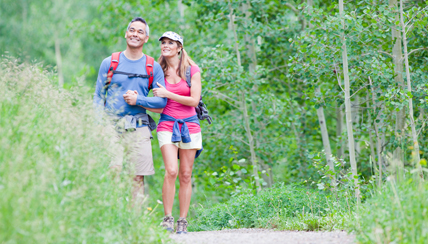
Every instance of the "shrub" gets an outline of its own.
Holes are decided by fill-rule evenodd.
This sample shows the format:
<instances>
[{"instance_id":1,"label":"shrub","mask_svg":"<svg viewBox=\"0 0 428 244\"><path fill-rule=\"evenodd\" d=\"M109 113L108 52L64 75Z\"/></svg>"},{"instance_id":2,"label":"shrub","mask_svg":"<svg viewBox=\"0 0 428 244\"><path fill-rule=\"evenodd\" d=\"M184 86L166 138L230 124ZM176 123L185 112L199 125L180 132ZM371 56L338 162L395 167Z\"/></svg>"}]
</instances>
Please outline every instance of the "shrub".
<instances>
[{"instance_id":1,"label":"shrub","mask_svg":"<svg viewBox=\"0 0 428 244\"><path fill-rule=\"evenodd\" d=\"M0 61L0 221L0 243L157 243L166 238L166 234L151 226L152 219L143 211L134 211L129 205L131 180L124 176L120 179L113 180L107 173L109 162L101 126L95 125L90 96L86 93L81 94L78 90L70 91L59 89L53 85L54 76L36 65L21 64L6 58Z\"/></svg>"},{"instance_id":2,"label":"shrub","mask_svg":"<svg viewBox=\"0 0 428 244\"><path fill-rule=\"evenodd\" d=\"M233 197L225 203L212 206L205 208L201 207L196 210L196 217L190 227L194 230L215 230L227 228L271 228L301 230L320 230L343 229L346 224L343 218L351 218L350 208L351 210L355 203L345 196L340 196L338 200L333 196L317 190L309 189L299 185L291 185L285 186L281 184L262 191L256 195L251 194L247 192Z\"/></svg>"}]
</instances>

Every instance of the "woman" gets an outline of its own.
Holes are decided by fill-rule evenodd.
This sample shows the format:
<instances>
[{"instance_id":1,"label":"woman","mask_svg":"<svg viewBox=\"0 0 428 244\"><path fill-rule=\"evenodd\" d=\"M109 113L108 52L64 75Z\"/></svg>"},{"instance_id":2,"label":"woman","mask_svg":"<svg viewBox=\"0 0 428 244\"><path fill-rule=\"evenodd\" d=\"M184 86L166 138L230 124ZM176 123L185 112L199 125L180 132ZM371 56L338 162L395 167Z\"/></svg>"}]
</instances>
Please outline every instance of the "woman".
<instances>
[{"instance_id":1,"label":"woman","mask_svg":"<svg viewBox=\"0 0 428 244\"><path fill-rule=\"evenodd\" d=\"M180 184L179 193L180 217L177 222L177 234L183 234L187 233L187 224L186 217L189 209L192 189L191 182L192 169L196 153L198 150L202 149L202 144L201 129L196 114L195 107L197 107L201 96L201 76L199 68L189 57L183 47L183 38L174 32L165 32L159 39L161 42L161 55L158 61L164 71L166 88L158 83L159 88L152 89L155 96L168 98L167 104L164 109L149 109L149 111L162 113L160 122L157 129L157 133L166 171L163 188L162 190L165 216L162 225L169 231L174 231L174 219L171 215L175 193L175 182L178 174ZM178 140L173 138L173 130L175 138L178 130L182 131L182 126L187 126L189 133L184 132ZM191 78L191 87L188 86L186 80L186 69L191 66L190 70ZM180 163L178 167L177 155L179 154Z\"/></svg>"}]
</instances>

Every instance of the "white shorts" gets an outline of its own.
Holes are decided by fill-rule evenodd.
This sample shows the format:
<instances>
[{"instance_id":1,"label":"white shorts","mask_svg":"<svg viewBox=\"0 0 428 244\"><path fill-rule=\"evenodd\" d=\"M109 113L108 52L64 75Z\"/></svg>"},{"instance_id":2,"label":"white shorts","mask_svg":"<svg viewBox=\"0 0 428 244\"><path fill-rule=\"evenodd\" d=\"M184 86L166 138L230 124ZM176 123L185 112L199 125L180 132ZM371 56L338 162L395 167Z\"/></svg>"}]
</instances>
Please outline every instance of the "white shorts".
<instances>
[{"instance_id":1,"label":"white shorts","mask_svg":"<svg viewBox=\"0 0 428 244\"><path fill-rule=\"evenodd\" d=\"M173 132L163 131L159 131L161 132L157 132L157 137L159 142L159 146L160 148L164 145L169 144L173 144L177 146L178 148L183 149L196 149L198 150L202 148L202 137L201 132L193 134L190 134L191 142L188 143L178 142L175 143L171 141L172 136Z\"/></svg>"}]
</instances>

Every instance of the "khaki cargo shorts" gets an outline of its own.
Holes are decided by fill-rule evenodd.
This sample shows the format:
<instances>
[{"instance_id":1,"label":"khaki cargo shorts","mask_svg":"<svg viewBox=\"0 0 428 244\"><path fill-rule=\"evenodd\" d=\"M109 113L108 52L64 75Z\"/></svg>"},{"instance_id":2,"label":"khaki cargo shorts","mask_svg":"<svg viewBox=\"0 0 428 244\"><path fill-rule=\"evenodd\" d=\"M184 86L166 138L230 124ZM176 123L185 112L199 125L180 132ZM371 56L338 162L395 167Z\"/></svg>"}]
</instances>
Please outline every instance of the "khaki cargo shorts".
<instances>
[{"instance_id":1,"label":"khaki cargo shorts","mask_svg":"<svg viewBox=\"0 0 428 244\"><path fill-rule=\"evenodd\" d=\"M154 169L152 152L151 141L151 133L148 126L138 128L132 132L125 132L121 134L115 131L113 127L108 128L113 136L110 145L109 150L111 153L111 159L110 167L117 167L121 168L130 174L137 175L152 175L155 173Z\"/></svg>"}]
</instances>

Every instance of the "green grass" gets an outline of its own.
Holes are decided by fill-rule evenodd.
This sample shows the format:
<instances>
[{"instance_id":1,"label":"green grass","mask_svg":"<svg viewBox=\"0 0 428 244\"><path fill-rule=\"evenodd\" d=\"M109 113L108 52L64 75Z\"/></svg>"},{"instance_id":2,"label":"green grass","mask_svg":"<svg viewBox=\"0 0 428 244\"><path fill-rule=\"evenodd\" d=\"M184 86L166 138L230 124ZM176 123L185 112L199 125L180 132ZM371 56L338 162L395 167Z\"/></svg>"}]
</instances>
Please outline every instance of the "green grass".
<instances>
[{"instance_id":1,"label":"green grass","mask_svg":"<svg viewBox=\"0 0 428 244\"><path fill-rule=\"evenodd\" d=\"M81 87L74 90L60 90L54 84L55 77L36 65L19 64L11 59L3 59L0 63L0 217L0 243L155 243L168 242L167 234L159 229L158 220L154 221L146 209L135 210L129 206L131 180L126 174L115 180L108 173L109 160L107 142L109 137L103 133L102 126L94 123L91 95Z\"/></svg>"},{"instance_id":2,"label":"green grass","mask_svg":"<svg viewBox=\"0 0 428 244\"><path fill-rule=\"evenodd\" d=\"M428 237L428 184L425 183L420 186L412 182L402 183L397 185L391 181L386 182L381 192L376 193L372 198L368 199L359 212L359 224L355 228L358 240L361 243L427 243Z\"/></svg>"},{"instance_id":3,"label":"green grass","mask_svg":"<svg viewBox=\"0 0 428 244\"><path fill-rule=\"evenodd\" d=\"M196 217L192 220L190 227L193 231L216 230L234 228L274 228L284 230L325 230L344 229L349 221L353 221L353 214L350 210L354 208L354 202L350 199L343 196L337 200L334 196L325 193L318 190L310 189L297 185L278 185L271 188L264 190L256 195L246 193L232 197L230 200L224 203L206 207L201 206L196 209Z\"/></svg>"}]
</instances>

